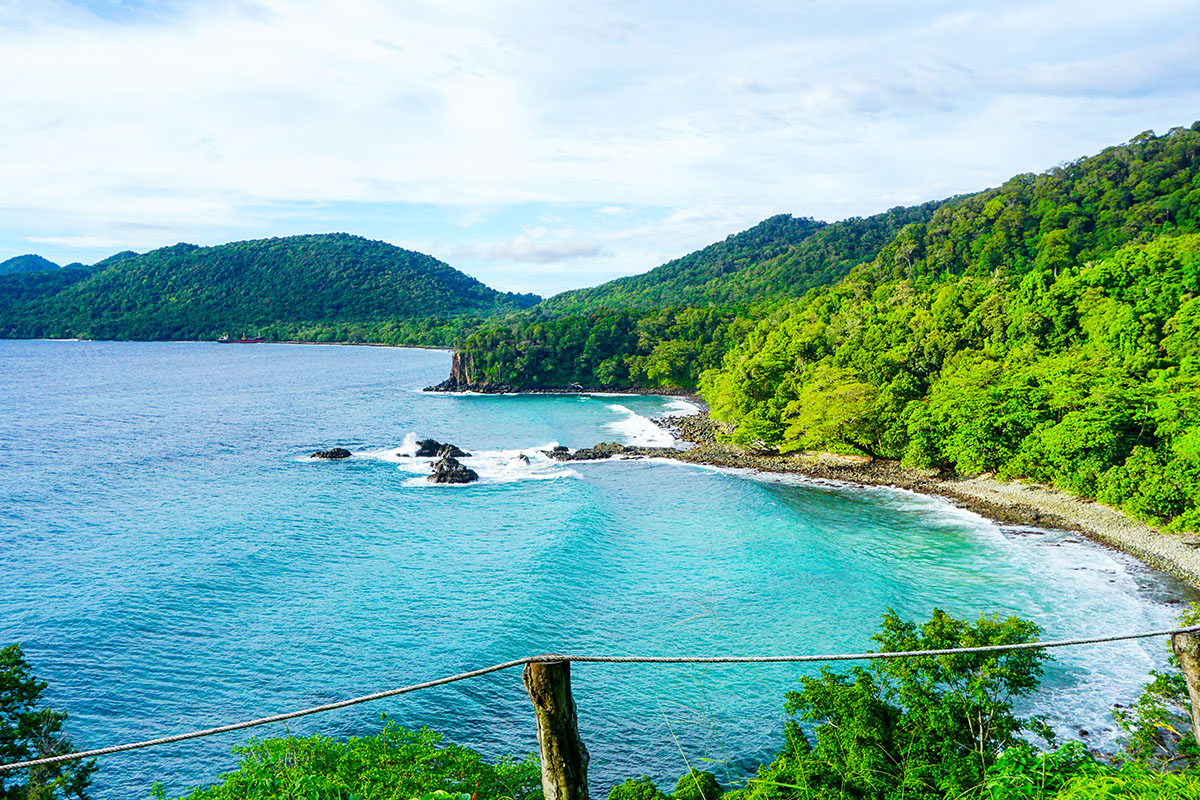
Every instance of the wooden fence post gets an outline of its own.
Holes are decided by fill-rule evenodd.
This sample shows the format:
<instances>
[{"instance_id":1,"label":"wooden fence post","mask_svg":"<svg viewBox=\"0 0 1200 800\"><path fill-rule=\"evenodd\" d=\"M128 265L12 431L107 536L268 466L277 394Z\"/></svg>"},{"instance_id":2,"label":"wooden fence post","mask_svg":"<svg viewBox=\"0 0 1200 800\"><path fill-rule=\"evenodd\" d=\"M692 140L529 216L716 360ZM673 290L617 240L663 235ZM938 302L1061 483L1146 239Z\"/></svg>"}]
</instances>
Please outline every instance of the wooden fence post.
<instances>
[{"instance_id":1,"label":"wooden fence post","mask_svg":"<svg viewBox=\"0 0 1200 800\"><path fill-rule=\"evenodd\" d=\"M534 706L537 719L537 733L541 760L542 786L545 800L587 800L588 794L586 773L589 755L578 733L576 708L570 689L570 661L536 662L526 664L523 673L524 684Z\"/></svg>"},{"instance_id":2,"label":"wooden fence post","mask_svg":"<svg viewBox=\"0 0 1200 800\"><path fill-rule=\"evenodd\" d=\"M1193 633L1178 633L1171 636L1173 650L1178 659L1187 687L1190 703L1190 716L1193 734L1200 745L1200 635Z\"/></svg>"}]
</instances>

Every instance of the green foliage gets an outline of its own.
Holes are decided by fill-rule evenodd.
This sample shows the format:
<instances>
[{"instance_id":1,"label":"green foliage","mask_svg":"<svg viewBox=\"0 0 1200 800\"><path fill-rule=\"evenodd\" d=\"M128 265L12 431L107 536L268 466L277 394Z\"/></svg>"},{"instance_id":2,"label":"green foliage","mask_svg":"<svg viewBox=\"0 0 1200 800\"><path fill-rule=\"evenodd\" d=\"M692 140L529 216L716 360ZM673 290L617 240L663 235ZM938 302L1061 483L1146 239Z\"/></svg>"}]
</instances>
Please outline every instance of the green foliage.
<instances>
[{"instance_id":1,"label":"green foliage","mask_svg":"<svg viewBox=\"0 0 1200 800\"><path fill-rule=\"evenodd\" d=\"M484 325L467 336L460 346L467 368L466 383L476 386L509 386L529 389L577 386L588 387L694 388L703 369L716 366L728 348L739 341L752 324L750 309L712 308L677 308L658 311L599 310L580 316L549 317L540 312L515 315Z\"/></svg>"},{"instance_id":2,"label":"green foliage","mask_svg":"<svg viewBox=\"0 0 1200 800\"><path fill-rule=\"evenodd\" d=\"M981 796L987 800L1048 800L1057 796L1066 787L1077 779L1109 773L1108 769L1098 762L1081 742L1069 742L1052 751L1038 751L1027 743L1019 742L1002 752L987 772Z\"/></svg>"},{"instance_id":3,"label":"green foliage","mask_svg":"<svg viewBox=\"0 0 1200 800\"><path fill-rule=\"evenodd\" d=\"M844 800L957 797L978 790L1002 750L1022 745L1021 731L1041 729L1039 722L1014 716L1012 702L1036 690L1046 655L1037 649L999 653L917 657L873 661L870 669L856 668L845 674L823 669L818 677L803 678L801 690L788 694L786 708L792 716L785 733L785 747L772 764L763 767L739 800L798 800L817 797ZM1027 642L1037 638L1037 625L1015 618L982 617L973 623L955 619L937 609L924 625L905 621L888 611L875 638L882 652L929 650ZM813 726L811 737L802 730L801 723Z\"/></svg>"},{"instance_id":4,"label":"green foliage","mask_svg":"<svg viewBox=\"0 0 1200 800\"><path fill-rule=\"evenodd\" d=\"M661 791L649 776L644 775L639 778L630 778L619 784L613 786L608 795L608 800L667 800L667 795Z\"/></svg>"},{"instance_id":5,"label":"green foliage","mask_svg":"<svg viewBox=\"0 0 1200 800\"><path fill-rule=\"evenodd\" d=\"M86 278L92 273L87 269L54 269L45 271L19 272L0 274L0 320L15 317L20 309L31 302L49 297Z\"/></svg>"},{"instance_id":6,"label":"green foliage","mask_svg":"<svg viewBox=\"0 0 1200 800\"><path fill-rule=\"evenodd\" d=\"M741 233L641 275L619 279L594 288L563 293L541 303L533 312L485 326L460 343L460 349L475 366L475 383L529 389L570 386L696 389L701 373L719 365L722 358L780 298L801 296L806 290L840 279L856 265L875 256L904 226L930 218L937 203L908 209L897 209L866 219L854 218L830 225L781 214Z\"/></svg>"},{"instance_id":7,"label":"green foliage","mask_svg":"<svg viewBox=\"0 0 1200 800\"><path fill-rule=\"evenodd\" d=\"M10 763L66 753L72 750L71 743L62 735L62 727L67 718L65 713L39 706L41 695L48 685L34 675L19 645L14 644L0 650L0 763ZM90 761L46 765L0 774L0 797L4 800L53 800L57 798L85 798L95 765Z\"/></svg>"},{"instance_id":8,"label":"green foliage","mask_svg":"<svg viewBox=\"0 0 1200 800\"><path fill-rule=\"evenodd\" d=\"M1195 773L1158 773L1144 768L1128 767L1114 773L1077 778L1073 780L1055 796L1055 800L1187 800L1200 797L1200 776Z\"/></svg>"},{"instance_id":9,"label":"green foliage","mask_svg":"<svg viewBox=\"0 0 1200 800\"><path fill-rule=\"evenodd\" d=\"M471 800L471 795L467 793L452 794L443 790L437 790L411 798L410 800Z\"/></svg>"},{"instance_id":10,"label":"green foliage","mask_svg":"<svg viewBox=\"0 0 1200 800\"><path fill-rule=\"evenodd\" d=\"M673 800L719 800L725 792L711 772L693 769L679 778L672 795Z\"/></svg>"},{"instance_id":11,"label":"green foliage","mask_svg":"<svg viewBox=\"0 0 1200 800\"><path fill-rule=\"evenodd\" d=\"M419 798L425 800L488 800L504 798L511 800L535 800L540 797L540 769L534 755L520 761L505 759L492 765L475 751L453 744L443 745L441 736L428 730L408 731L389 722L378 735L339 742L324 736L302 738L290 737L262 740L234 750L243 757L237 771L223 776L220 784L191 791L186 800L298 800L317 797L323 800L392 800L396 798ZM163 798L161 785L155 789L154 797Z\"/></svg>"},{"instance_id":12,"label":"green foliage","mask_svg":"<svg viewBox=\"0 0 1200 800\"><path fill-rule=\"evenodd\" d=\"M1193 733L1189 714L1190 704L1185 681L1176 656L1172 650L1167 671L1151 673L1152 680L1145 688L1132 708L1114 710L1114 718L1126 735L1124 755L1128 761L1158 771L1200 768L1200 748ZM1181 615L1180 624L1184 627L1200 624L1200 604L1194 604Z\"/></svg>"},{"instance_id":13,"label":"green foliage","mask_svg":"<svg viewBox=\"0 0 1200 800\"><path fill-rule=\"evenodd\" d=\"M47 278L44 273L31 273L23 284L10 275L0 279L0 337L38 336L152 340L212 340L225 333L314 340L363 341L446 344L469 326L452 322L466 316L478 318L528 307L540 299L531 295L501 294L432 257L355 236L332 234L247 241L205 248L181 244L140 255L119 254L98 264L92 272Z\"/></svg>"},{"instance_id":14,"label":"green foliage","mask_svg":"<svg viewBox=\"0 0 1200 800\"><path fill-rule=\"evenodd\" d=\"M1022 176L995 190L945 203L927 225L910 225L874 259L834 286L816 290L767 314L700 384L716 419L734 424L733 442L767 449L827 449L899 459L912 466L1032 478L1121 507L1138 518L1177 529L1200 528L1200 248L1200 208L1200 169L1199 125L1160 137L1151 136L1039 176Z\"/></svg>"}]
</instances>

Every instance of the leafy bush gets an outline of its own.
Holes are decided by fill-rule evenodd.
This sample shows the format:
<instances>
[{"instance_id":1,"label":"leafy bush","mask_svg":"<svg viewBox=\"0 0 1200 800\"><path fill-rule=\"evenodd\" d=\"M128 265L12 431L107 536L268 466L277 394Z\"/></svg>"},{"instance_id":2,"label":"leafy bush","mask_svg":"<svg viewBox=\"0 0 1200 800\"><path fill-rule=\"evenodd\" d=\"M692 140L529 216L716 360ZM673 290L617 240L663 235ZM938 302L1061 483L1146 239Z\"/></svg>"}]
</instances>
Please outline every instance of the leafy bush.
<instances>
[{"instance_id":1,"label":"leafy bush","mask_svg":"<svg viewBox=\"0 0 1200 800\"><path fill-rule=\"evenodd\" d=\"M1041 753L1026 743L1019 743L1005 750L988 771L982 795L987 800L1049 800L1058 796L1059 792L1078 778L1098 776L1109 771L1094 759L1081 742L1069 742L1054 750Z\"/></svg>"},{"instance_id":2,"label":"leafy bush","mask_svg":"<svg viewBox=\"0 0 1200 800\"><path fill-rule=\"evenodd\" d=\"M1143 768L1129 767L1112 774L1090 776L1073 780L1056 796L1054 800L1193 800L1200 797L1200 775L1193 773L1160 773Z\"/></svg>"},{"instance_id":3,"label":"leafy bush","mask_svg":"<svg viewBox=\"0 0 1200 800\"><path fill-rule=\"evenodd\" d=\"M608 795L608 800L667 800L667 795L661 791L650 776L644 775L638 778L630 778L619 784L613 786Z\"/></svg>"},{"instance_id":4,"label":"leafy bush","mask_svg":"<svg viewBox=\"0 0 1200 800\"><path fill-rule=\"evenodd\" d=\"M725 792L711 772L693 769L680 777L676 784L672 797L676 800L719 800Z\"/></svg>"},{"instance_id":5,"label":"leafy bush","mask_svg":"<svg viewBox=\"0 0 1200 800\"><path fill-rule=\"evenodd\" d=\"M186 800L298 800L310 798L345 800L384 800L405 799L440 791L480 800L507 798L514 800L534 800L540 797L540 768L534 755L520 761L506 758L494 764L488 762L476 751L454 744L443 745L441 735L428 730L409 731L389 722L378 735L338 742L326 736L273 738L234 749L243 758L237 771L223 776L220 784L191 791ZM163 788L157 786L153 797L164 798Z\"/></svg>"},{"instance_id":6,"label":"leafy bush","mask_svg":"<svg viewBox=\"0 0 1200 800\"><path fill-rule=\"evenodd\" d=\"M978 790L1002 750L1022 746L1021 731L1045 731L1038 720L1015 717L1011 701L1036 690L1046 654L1034 649L991 654L928 656L873 661L870 669L856 668L845 674L823 669L819 677L802 679L802 689L787 695L786 709L792 716L786 727L784 749L772 764L762 767L739 800L861 800L914 800L955 797ZM883 652L942 649L1026 642L1036 639L1038 626L1015 618L982 617L973 623L955 619L936 608L929 622L918 626L888 611L875 638ZM801 727L802 722L813 726L811 737Z\"/></svg>"}]
</instances>

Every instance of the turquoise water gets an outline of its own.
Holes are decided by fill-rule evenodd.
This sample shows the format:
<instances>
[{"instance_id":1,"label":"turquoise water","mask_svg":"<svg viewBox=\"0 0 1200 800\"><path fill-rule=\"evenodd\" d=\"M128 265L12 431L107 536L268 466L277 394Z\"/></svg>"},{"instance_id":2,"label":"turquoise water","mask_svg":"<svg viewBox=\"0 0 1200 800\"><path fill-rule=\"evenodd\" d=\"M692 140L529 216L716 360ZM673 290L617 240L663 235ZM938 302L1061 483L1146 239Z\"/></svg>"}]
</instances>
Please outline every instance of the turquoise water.
<instances>
[{"instance_id":1,"label":"turquoise water","mask_svg":"<svg viewBox=\"0 0 1200 800\"><path fill-rule=\"evenodd\" d=\"M0 341L0 429L4 443L0 492L0 643L21 642L55 705L71 712L70 733L77 747L96 747L273 713L423 680L536 652L640 653L805 653L862 650L886 607L917 618L937 605L959 615L1014 612L1036 620L1053 637L1169 626L1188 590L1136 563L1064 532L1008 530L934 499L905 492L772 480L668 462L552 463L537 454L556 441L576 448L600 441L652 442L664 436L648 419L686 407L669 397L435 396L418 391L449 373L447 352L320 346ZM578 665L573 679L596 795L620 778L645 773L670 782L700 757L728 763L711 767L725 780L778 749L783 695L803 671L797 667L675 667ZM427 725L491 754L535 750L534 724L517 670L293 722L291 731L341 736L377 730L381 711L407 725ZM1164 661L1162 641L1061 651L1035 706L1063 730L1087 728L1092 742L1112 741L1108 708L1133 697L1149 669ZM174 791L212 781L236 762L229 748L253 735L279 735L280 725L101 759L96 781L98 798L141 798L155 779ZM483 480L471 486L430 486L402 452L418 436L451 441L470 451ZM338 444L357 453L346 462L310 462L305 454Z\"/></svg>"}]
</instances>

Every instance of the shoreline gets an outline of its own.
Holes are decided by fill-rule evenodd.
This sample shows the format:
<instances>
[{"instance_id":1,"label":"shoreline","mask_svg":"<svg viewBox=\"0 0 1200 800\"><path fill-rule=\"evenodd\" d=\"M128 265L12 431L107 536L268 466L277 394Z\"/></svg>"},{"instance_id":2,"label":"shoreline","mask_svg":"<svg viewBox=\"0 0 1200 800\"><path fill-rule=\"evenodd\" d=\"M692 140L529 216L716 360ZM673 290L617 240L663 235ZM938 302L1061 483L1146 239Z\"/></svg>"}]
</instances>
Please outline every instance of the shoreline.
<instances>
[{"instance_id":1,"label":"shoreline","mask_svg":"<svg viewBox=\"0 0 1200 800\"><path fill-rule=\"evenodd\" d=\"M679 461L719 467L748 469L766 473L789 474L862 486L887 486L943 497L956 505L1003 524L1062 529L1078 532L1092 540L1125 553L1154 568L1170 574L1195 587L1200 587L1200 535L1166 533L1134 520L1112 507L1047 486L1021 481L1002 482L988 475L970 476L942 476L936 471L902 467L897 462L872 460L866 457L820 453L777 455L759 455L716 441L719 425L702 412L696 415L659 418L658 423L692 447L670 456Z\"/></svg>"}]
</instances>

